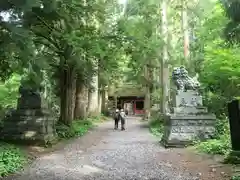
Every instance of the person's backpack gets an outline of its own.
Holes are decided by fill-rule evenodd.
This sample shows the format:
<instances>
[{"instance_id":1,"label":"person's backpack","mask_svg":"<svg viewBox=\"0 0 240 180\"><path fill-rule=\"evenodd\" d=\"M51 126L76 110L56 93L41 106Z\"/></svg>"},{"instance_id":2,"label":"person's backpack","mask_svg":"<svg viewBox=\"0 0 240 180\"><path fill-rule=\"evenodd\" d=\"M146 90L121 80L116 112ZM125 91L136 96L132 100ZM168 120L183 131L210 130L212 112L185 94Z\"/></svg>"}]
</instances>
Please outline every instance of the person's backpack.
<instances>
[{"instance_id":1,"label":"person's backpack","mask_svg":"<svg viewBox=\"0 0 240 180\"><path fill-rule=\"evenodd\" d=\"M114 119L118 119L119 117L119 113L117 112L115 112L114 117Z\"/></svg>"}]
</instances>

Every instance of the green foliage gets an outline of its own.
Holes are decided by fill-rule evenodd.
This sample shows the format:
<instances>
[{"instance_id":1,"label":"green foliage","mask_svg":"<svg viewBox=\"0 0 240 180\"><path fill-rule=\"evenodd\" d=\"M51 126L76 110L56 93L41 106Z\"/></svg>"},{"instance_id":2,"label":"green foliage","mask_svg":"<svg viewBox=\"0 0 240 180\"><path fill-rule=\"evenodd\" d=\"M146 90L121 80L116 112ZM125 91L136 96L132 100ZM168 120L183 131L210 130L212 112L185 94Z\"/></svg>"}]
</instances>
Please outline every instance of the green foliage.
<instances>
[{"instance_id":1,"label":"green foliage","mask_svg":"<svg viewBox=\"0 0 240 180\"><path fill-rule=\"evenodd\" d=\"M94 123L97 122L99 122L103 120L106 120L106 117L102 115L98 115L100 116L90 117L89 118L82 120L76 120L70 125L72 126L67 126L63 124L59 123L56 128L57 133L59 138L62 139L67 139L84 135L85 134L92 128L94 127Z\"/></svg>"},{"instance_id":2,"label":"green foliage","mask_svg":"<svg viewBox=\"0 0 240 180\"><path fill-rule=\"evenodd\" d=\"M132 39L124 44L124 48L126 53L130 59L128 66L130 70L125 73L125 76L127 76L127 80L136 82L139 84L145 85L146 80L149 81L149 79L143 75L145 66L149 66L151 70L156 69L156 67L159 67L159 50L163 44L161 35L159 30L159 22L161 21L161 17L159 9L159 1L148 1L142 0L137 2L133 1L128 1L126 12L124 16L118 20L118 31L128 37ZM152 78L151 81L152 84Z\"/></svg>"},{"instance_id":3,"label":"green foliage","mask_svg":"<svg viewBox=\"0 0 240 180\"><path fill-rule=\"evenodd\" d=\"M202 26L199 30L199 35L204 45L204 61L200 65L200 80L202 84L205 89L205 95L204 99L210 111L214 112L218 117L227 114L226 104L231 99L240 95L239 86L240 82L238 77L240 72L239 65L239 46L230 46L226 43L221 35L225 26L228 21L225 15L223 7L218 3L216 3L214 9L210 15L204 19Z\"/></svg>"},{"instance_id":4,"label":"green foliage","mask_svg":"<svg viewBox=\"0 0 240 180\"><path fill-rule=\"evenodd\" d=\"M201 152L207 153L209 154L213 154L228 155L226 154L230 152L231 145L230 138L230 132L228 120L225 116L224 118L217 119L216 124L215 126L216 130L215 134L214 139L208 140L205 142L199 142L195 143L196 148Z\"/></svg>"},{"instance_id":5,"label":"green foliage","mask_svg":"<svg viewBox=\"0 0 240 180\"><path fill-rule=\"evenodd\" d=\"M92 116L86 119L87 120L91 122L99 122L108 120L109 118L104 115L105 114L101 114L97 116Z\"/></svg>"},{"instance_id":6,"label":"green foliage","mask_svg":"<svg viewBox=\"0 0 240 180\"><path fill-rule=\"evenodd\" d=\"M17 104L17 100L19 95L18 90L20 83L21 78L20 75L16 74L12 74L12 76L4 82L0 81L0 130L2 127L2 119L5 115L7 109L10 108L15 108Z\"/></svg>"},{"instance_id":7,"label":"green foliage","mask_svg":"<svg viewBox=\"0 0 240 180\"><path fill-rule=\"evenodd\" d=\"M214 9L210 15L204 18L202 22L202 26L198 30L198 35L200 39L198 43L202 43L201 48L202 55L204 55L204 60L199 63L198 66L200 74L200 81L204 89L204 105L205 103L210 111L216 114L217 118L216 125L215 124L216 130L215 139L210 140L206 142L201 142L196 145L198 150L206 153L215 154L220 154L227 155L231 148L230 141L230 136L229 123L226 117L227 113L227 103L234 98L238 98L240 94L239 87L240 83L239 74L240 76L239 62L240 58L239 53L239 46L235 44L230 45L225 41L224 36L225 26L231 24L236 27L236 23L230 22L225 15L224 8L219 3L215 3ZM232 6L227 10L227 14L234 19L231 11ZM229 31L234 29L236 32L236 29L228 27ZM235 36L237 35L232 33L228 36ZM231 38L236 40L236 37L228 37ZM225 34L226 37L226 31Z\"/></svg>"},{"instance_id":8,"label":"green foliage","mask_svg":"<svg viewBox=\"0 0 240 180\"><path fill-rule=\"evenodd\" d=\"M71 126L67 126L63 124L58 124L56 128L57 133L59 138L64 139L69 139L75 137L81 136L85 134L90 129L93 127L93 123L89 120L88 119L86 120L79 120L73 121L72 125Z\"/></svg>"},{"instance_id":9,"label":"green foliage","mask_svg":"<svg viewBox=\"0 0 240 180\"><path fill-rule=\"evenodd\" d=\"M227 116L223 116L223 117L217 119L216 122L215 126L216 130L215 134L215 138L219 138L223 135L224 135L228 134L229 136L230 132L229 122L228 118L225 117Z\"/></svg>"},{"instance_id":10,"label":"green foliage","mask_svg":"<svg viewBox=\"0 0 240 180\"><path fill-rule=\"evenodd\" d=\"M150 132L154 135L158 137L161 137L163 132L163 124L162 120L156 117L157 118L152 118L149 123Z\"/></svg>"},{"instance_id":11,"label":"green foliage","mask_svg":"<svg viewBox=\"0 0 240 180\"><path fill-rule=\"evenodd\" d=\"M232 175L231 180L240 180L240 176L233 176Z\"/></svg>"},{"instance_id":12,"label":"green foliage","mask_svg":"<svg viewBox=\"0 0 240 180\"><path fill-rule=\"evenodd\" d=\"M21 78L20 75L16 74L13 74L11 77L4 82L0 82L0 102L1 108L12 107L16 107L17 99L19 95L18 90L20 83Z\"/></svg>"},{"instance_id":13,"label":"green foliage","mask_svg":"<svg viewBox=\"0 0 240 180\"><path fill-rule=\"evenodd\" d=\"M0 177L2 177L15 172L21 168L23 168L23 166L27 161L25 154L18 148L12 145L5 143L0 142Z\"/></svg>"},{"instance_id":14,"label":"green foliage","mask_svg":"<svg viewBox=\"0 0 240 180\"><path fill-rule=\"evenodd\" d=\"M211 154L215 154L226 155L230 150L230 142L229 138L231 138L227 135L223 135L217 139L212 139L205 142L198 143L196 146L197 150L200 150L198 151L206 153Z\"/></svg>"}]
</instances>

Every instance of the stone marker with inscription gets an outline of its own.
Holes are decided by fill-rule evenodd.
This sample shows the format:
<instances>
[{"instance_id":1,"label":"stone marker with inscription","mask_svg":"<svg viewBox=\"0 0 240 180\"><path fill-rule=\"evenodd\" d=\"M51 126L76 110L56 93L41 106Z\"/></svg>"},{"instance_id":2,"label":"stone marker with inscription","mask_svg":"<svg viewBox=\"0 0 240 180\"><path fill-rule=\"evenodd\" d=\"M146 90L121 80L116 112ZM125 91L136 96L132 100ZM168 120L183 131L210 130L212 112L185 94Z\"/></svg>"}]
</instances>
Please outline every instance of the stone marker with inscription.
<instances>
[{"instance_id":1,"label":"stone marker with inscription","mask_svg":"<svg viewBox=\"0 0 240 180\"><path fill-rule=\"evenodd\" d=\"M19 89L20 96L18 100L17 109L11 112L11 114L6 117L3 122L3 128L0 134L1 138L8 141L15 141L25 143L35 144L36 143L41 144L46 143L55 139L56 134L55 129L55 121L48 110L47 105L43 102L45 102L41 96L37 89L25 88L21 85Z\"/></svg>"},{"instance_id":2,"label":"stone marker with inscription","mask_svg":"<svg viewBox=\"0 0 240 180\"><path fill-rule=\"evenodd\" d=\"M189 77L186 69L182 66L180 67L174 68L172 75L173 83L171 90L170 102L171 106L170 108L170 113L165 115L164 120L164 133L161 141L165 147L180 147L185 146L191 144L194 140L198 139L202 140L210 138L214 135L215 130L214 126L216 117L213 113L208 113L207 108L203 106L202 96L199 94L199 90L200 84L196 79Z\"/></svg>"}]
</instances>

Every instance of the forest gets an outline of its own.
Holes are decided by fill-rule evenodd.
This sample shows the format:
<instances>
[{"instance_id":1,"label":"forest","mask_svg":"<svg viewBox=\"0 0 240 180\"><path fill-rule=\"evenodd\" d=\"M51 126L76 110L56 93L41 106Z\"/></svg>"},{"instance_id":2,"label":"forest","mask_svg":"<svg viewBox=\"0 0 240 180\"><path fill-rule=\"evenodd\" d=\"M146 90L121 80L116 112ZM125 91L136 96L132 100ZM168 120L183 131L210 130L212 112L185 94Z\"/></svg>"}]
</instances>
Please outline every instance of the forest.
<instances>
[{"instance_id":1,"label":"forest","mask_svg":"<svg viewBox=\"0 0 240 180\"><path fill-rule=\"evenodd\" d=\"M227 155L230 150L230 137L226 106L228 101L239 97L240 73L239 22L240 2L236 0L194 0L190 1L182 0L169 1L165 0L130 0L126 1L106 0L38 0L24 1L14 0L6 1L0 0L0 40L0 116L2 120L6 113L17 105L18 91L20 85L33 88L41 89L41 95L46 101L52 113L57 120L57 133L60 138L68 138L82 135L92 127L92 121L98 121L108 112L105 100L106 90L111 86L120 86L125 83L137 84L146 89L145 104L146 118L151 116L151 107L155 104L160 104L161 113L165 112L167 87L171 77L170 73L175 66L184 65L192 76L197 74L201 83L204 100L204 103L210 111L216 114L217 118L215 139L200 143L197 148L205 153ZM20 151L13 145L1 141L0 146L0 177L13 172L20 167L25 160ZM158 122L154 129L157 133L161 133L161 126ZM1 119L0 128L2 128Z\"/></svg>"}]
</instances>

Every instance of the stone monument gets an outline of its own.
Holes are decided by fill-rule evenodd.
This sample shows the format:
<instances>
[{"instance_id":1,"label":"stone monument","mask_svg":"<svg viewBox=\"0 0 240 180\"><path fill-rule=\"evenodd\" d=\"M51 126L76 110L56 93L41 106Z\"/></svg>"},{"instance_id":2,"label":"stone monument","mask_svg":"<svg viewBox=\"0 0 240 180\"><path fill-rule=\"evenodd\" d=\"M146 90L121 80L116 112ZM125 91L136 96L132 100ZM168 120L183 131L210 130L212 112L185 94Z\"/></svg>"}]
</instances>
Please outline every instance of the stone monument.
<instances>
[{"instance_id":1,"label":"stone monument","mask_svg":"<svg viewBox=\"0 0 240 180\"><path fill-rule=\"evenodd\" d=\"M48 110L47 105L43 102L45 102L41 96L40 92L37 88L33 88L25 87L21 85L19 89L20 96L17 105L17 109L13 110L10 115L6 116L3 122L3 128L0 134L1 139L8 141L13 141L32 144L44 144L55 139L56 135L55 126L55 122L54 118L49 114L51 114Z\"/></svg>"},{"instance_id":2,"label":"stone monument","mask_svg":"<svg viewBox=\"0 0 240 180\"><path fill-rule=\"evenodd\" d=\"M215 130L214 125L216 118L215 114L208 113L207 108L203 106L202 96L199 93L200 84L197 79L192 78L188 76L188 71L182 66L174 68L172 75L172 83L170 99L169 106L170 112L164 116L164 133L161 141L165 147L182 147L191 144L195 140L199 139L202 140L210 138L214 135Z\"/></svg>"}]
</instances>

